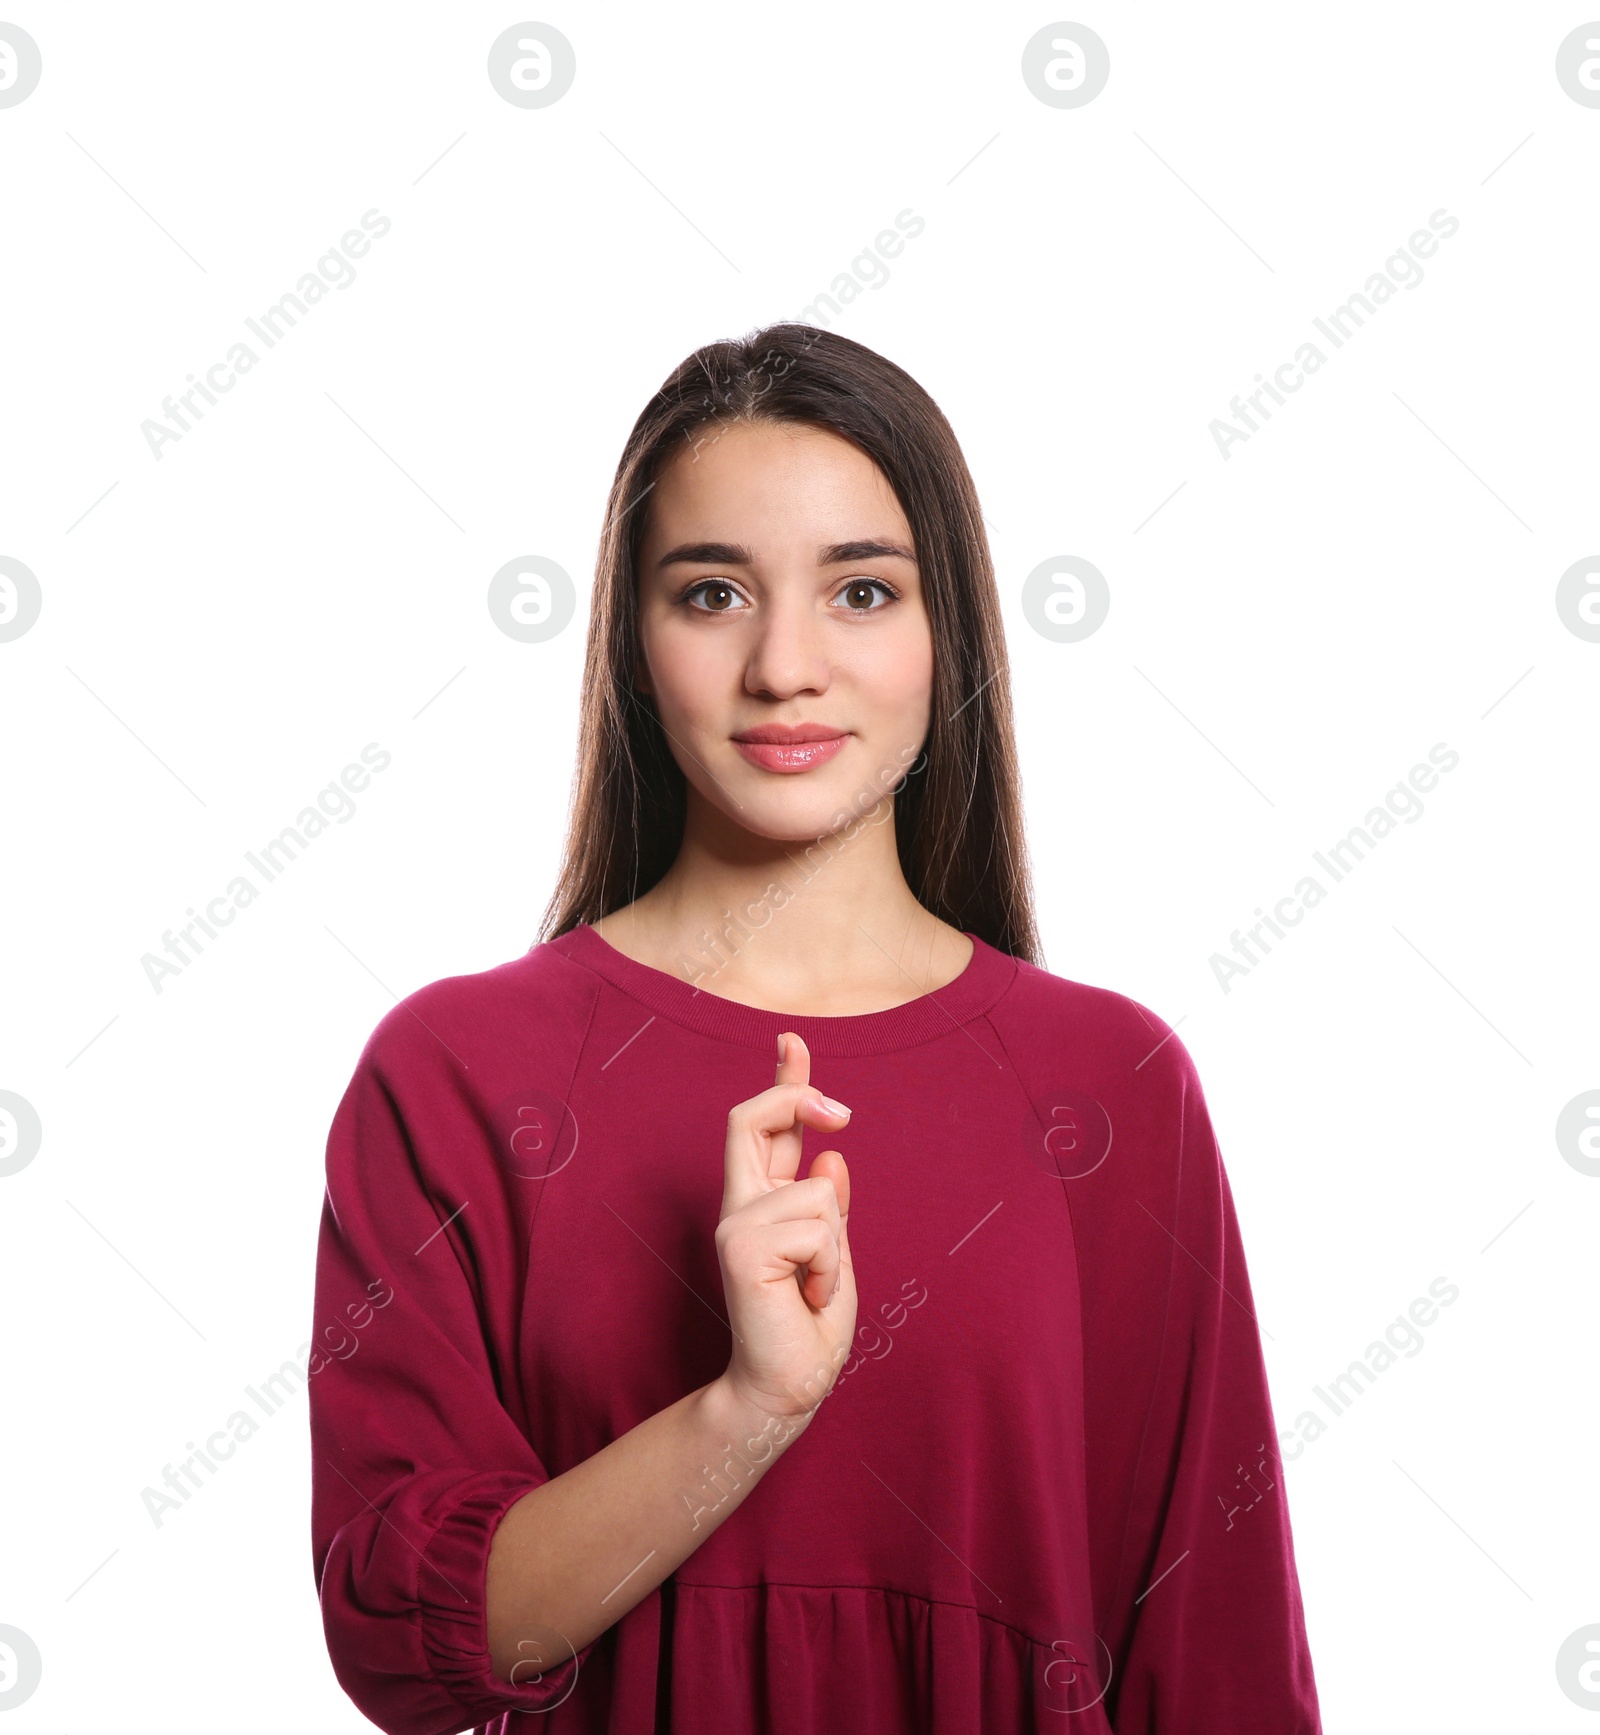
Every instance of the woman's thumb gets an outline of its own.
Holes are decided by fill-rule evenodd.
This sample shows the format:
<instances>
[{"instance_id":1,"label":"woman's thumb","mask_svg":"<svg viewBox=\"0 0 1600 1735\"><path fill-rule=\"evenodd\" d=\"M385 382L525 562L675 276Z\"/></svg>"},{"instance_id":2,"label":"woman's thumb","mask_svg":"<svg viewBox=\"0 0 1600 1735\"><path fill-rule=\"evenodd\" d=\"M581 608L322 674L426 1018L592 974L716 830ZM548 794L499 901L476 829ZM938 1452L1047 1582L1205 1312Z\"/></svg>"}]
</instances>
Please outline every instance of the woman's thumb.
<instances>
[{"instance_id":1,"label":"woman's thumb","mask_svg":"<svg viewBox=\"0 0 1600 1735\"><path fill-rule=\"evenodd\" d=\"M850 1183L848 1167L842 1154L834 1148L819 1153L814 1157L808 1171L808 1178L820 1175L833 1181L840 1213L842 1219L848 1214L850 1203Z\"/></svg>"}]
</instances>

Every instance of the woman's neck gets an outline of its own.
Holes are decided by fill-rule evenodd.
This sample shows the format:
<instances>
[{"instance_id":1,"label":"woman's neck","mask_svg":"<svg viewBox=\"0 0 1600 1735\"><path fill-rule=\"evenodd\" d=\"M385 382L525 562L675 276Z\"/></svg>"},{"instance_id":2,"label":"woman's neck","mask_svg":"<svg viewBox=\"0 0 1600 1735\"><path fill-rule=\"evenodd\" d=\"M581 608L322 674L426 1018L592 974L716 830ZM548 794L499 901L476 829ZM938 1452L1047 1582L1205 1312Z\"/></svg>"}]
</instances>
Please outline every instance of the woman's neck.
<instances>
[{"instance_id":1,"label":"woman's neck","mask_svg":"<svg viewBox=\"0 0 1600 1735\"><path fill-rule=\"evenodd\" d=\"M966 935L919 904L900 869L891 821L795 843L753 838L736 852L707 849L688 836L671 870L642 897L591 924L602 939L626 956L741 1004L802 1015L835 1017L883 1010L942 988L965 970L974 949Z\"/></svg>"}]
</instances>

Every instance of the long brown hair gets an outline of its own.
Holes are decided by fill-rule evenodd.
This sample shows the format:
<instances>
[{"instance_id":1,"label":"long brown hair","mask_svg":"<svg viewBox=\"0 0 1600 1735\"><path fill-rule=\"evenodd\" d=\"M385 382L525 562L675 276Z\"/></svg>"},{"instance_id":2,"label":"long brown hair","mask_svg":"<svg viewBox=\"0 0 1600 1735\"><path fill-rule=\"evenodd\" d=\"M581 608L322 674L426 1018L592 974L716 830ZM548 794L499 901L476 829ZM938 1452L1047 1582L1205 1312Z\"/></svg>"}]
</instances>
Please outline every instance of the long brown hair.
<instances>
[{"instance_id":1,"label":"long brown hair","mask_svg":"<svg viewBox=\"0 0 1600 1735\"><path fill-rule=\"evenodd\" d=\"M796 323L782 323L698 349L676 367L636 420L617 466L599 546L583 679L578 750L564 860L537 938L550 939L630 903L662 879L679 852L686 816L686 781L668 746L653 701L633 684L638 654L637 558L644 532L647 497L670 457L731 423L789 422L819 425L851 441L875 462L892 487L910 526L934 645L930 726L923 750L893 796L898 855L910 889L925 909L1007 953L1041 964L1024 838L1007 657L999 601L977 493L953 430L931 397L911 376L876 352L837 333Z\"/></svg>"}]
</instances>

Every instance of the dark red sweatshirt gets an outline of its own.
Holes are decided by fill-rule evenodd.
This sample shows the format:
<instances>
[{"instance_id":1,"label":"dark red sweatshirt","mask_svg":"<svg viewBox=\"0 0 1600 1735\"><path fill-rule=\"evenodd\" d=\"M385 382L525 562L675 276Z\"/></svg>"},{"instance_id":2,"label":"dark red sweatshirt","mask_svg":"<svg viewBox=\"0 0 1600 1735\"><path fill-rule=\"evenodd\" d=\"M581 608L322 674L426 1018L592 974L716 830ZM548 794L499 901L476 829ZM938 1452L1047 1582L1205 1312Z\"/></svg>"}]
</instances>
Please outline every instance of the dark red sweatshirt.
<instances>
[{"instance_id":1,"label":"dark red sweatshirt","mask_svg":"<svg viewBox=\"0 0 1600 1735\"><path fill-rule=\"evenodd\" d=\"M362 1052L329 1134L310 1368L314 1559L330 1657L347 1694L388 1735L605 1731L612 1735L951 1735L1047 1730L1099 1735L1318 1735L1320 1722L1258 1331L1228 1182L1191 1056L1163 1021L1129 998L1052 975L978 941L965 972L941 990L877 1014L810 1018L754 1009L630 960L584 925L495 969L431 983L385 1015ZM859 1314L854 1353L805 1431L673 1575L600 1637L531 1686L494 1680L485 1648L485 1568L494 1525L519 1498L724 1371L731 1347L716 1249L728 1109L773 1083L777 1033L788 1028L810 1045L812 1083L855 1111L842 1134L805 1133L805 1163L829 1144L847 1156ZM710 1512L764 1446L736 1440L680 1498L687 1522Z\"/></svg>"}]
</instances>

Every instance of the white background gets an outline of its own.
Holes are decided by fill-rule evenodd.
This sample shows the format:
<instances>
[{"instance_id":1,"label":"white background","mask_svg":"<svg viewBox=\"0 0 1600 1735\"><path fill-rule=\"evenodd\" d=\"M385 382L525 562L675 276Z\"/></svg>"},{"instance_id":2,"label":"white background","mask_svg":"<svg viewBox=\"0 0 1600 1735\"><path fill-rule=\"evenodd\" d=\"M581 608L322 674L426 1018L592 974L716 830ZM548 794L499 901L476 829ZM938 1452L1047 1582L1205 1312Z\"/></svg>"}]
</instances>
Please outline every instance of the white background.
<instances>
[{"instance_id":1,"label":"white background","mask_svg":"<svg viewBox=\"0 0 1600 1735\"><path fill-rule=\"evenodd\" d=\"M1328 1729L1583 1730L1554 1673L1561 1641L1600 1616L1594 1483L1595 1268L1600 1183L1561 1160L1556 1115L1600 1080L1593 917L1599 652L1557 617L1556 579L1598 545L1595 322L1600 117L1556 83L1556 46L1587 14L1535 1L1515 7L1182 8L666 7L12 7L44 56L38 90L1 116L0 550L37 574L43 614L0 654L6 829L0 1080L41 1115L41 1154L0 1186L6 1397L0 1620L33 1636L45 1676L11 1730L367 1728L330 1673L312 1577L303 1392L158 1529L140 1495L306 1340L326 1127L365 1037L398 995L523 953L548 898L563 836L591 569L606 487L632 418L694 346L799 313L908 207L927 227L834 324L911 371L951 417L983 496L1005 605L1039 910L1051 970L1128 993L1176 1024L1204 1079L1244 1232L1280 1428L1442 1275L1460 1299L1285 1471L1312 1648ZM139 962L374 740L394 759L331 830L158 995ZM393 222L359 267L158 461L139 430L374 207ZM1223 993L1209 962L1440 742L1461 762L1262 964ZM1442 207L1460 230L1265 426L1223 460L1208 429ZM513 642L485 607L491 573L528 552L558 561L578 582L578 618L549 644ZM557 25L577 51L575 84L549 109L513 108L489 84L488 43L527 16ZM1021 79L1023 43L1059 17L1091 24L1110 48L1110 83L1083 109L1046 107ZM1025 575L1062 553L1093 561L1110 584L1110 618L1081 644L1047 642L1019 609Z\"/></svg>"}]
</instances>

